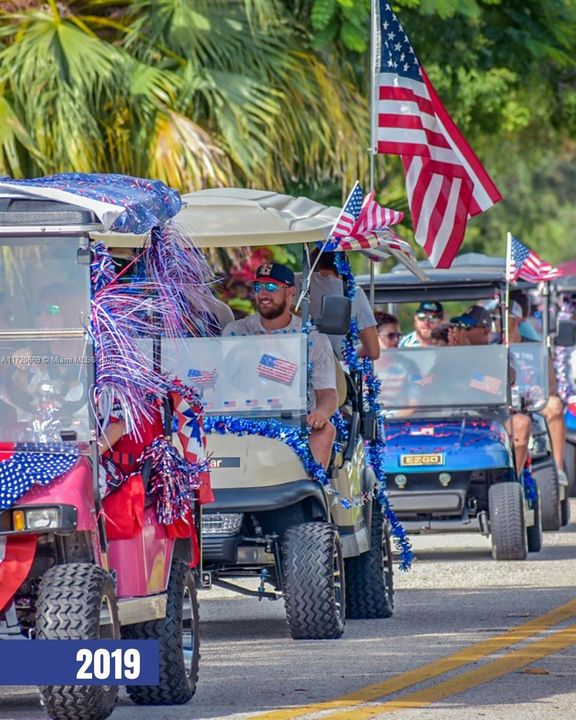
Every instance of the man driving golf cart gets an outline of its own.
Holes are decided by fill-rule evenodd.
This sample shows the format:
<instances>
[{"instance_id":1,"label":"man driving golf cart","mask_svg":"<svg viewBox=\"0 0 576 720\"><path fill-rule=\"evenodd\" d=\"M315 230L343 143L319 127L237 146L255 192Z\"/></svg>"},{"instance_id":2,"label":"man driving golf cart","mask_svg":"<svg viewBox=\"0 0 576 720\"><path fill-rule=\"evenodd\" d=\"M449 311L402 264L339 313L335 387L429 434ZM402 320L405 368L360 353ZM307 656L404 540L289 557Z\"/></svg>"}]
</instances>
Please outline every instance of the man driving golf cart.
<instances>
[{"instance_id":1,"label":"man driving golf cart","mask_svg":"<svg viewBox=\"0 0 576 720\"><path fill-rule=\"evenodd\" d=\"M294 273L286 266L275 263L264 263L257 270L253 289L256 297L257 313L229 324L225 327L223 335L246 335L297 332L302 331L302 320L290 311L295 292L294 286L295 280ZM313 330L310 334L310 360L312 364L311 375L313 397L309 399L307 423L311 430L309 441L310 449L315 459L326 468L328 465L336 433L335 429L330 420L337 408L336 378L334 357L327 337Z\"/></svg>"}]
</instances>

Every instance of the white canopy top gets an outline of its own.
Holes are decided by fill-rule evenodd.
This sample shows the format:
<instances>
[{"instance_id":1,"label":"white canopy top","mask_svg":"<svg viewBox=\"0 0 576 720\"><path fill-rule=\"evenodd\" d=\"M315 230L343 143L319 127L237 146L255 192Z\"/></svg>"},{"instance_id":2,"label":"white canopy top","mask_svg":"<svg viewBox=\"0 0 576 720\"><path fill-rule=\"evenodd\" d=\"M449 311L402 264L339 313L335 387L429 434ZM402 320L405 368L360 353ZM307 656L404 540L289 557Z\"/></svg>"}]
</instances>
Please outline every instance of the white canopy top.
<instances>
[{"instance_id":1,"label":"white canopy top","mask_svg":"<svg viewBox=\"0 0 576 720\"><path fill-rule=\"evenodd\" d=\"M182 195L185 206L174 218L175 224L190 237L198 247L207 248L270 245L318 242L327 237L340 212L339 208L328 207L304 197L294 197L269 191L232 188L217 188ZM94 239L102 240L112 247L137 247L143 244L144 237L120 233L92 233Z\"/></svg>"}]
</instances>

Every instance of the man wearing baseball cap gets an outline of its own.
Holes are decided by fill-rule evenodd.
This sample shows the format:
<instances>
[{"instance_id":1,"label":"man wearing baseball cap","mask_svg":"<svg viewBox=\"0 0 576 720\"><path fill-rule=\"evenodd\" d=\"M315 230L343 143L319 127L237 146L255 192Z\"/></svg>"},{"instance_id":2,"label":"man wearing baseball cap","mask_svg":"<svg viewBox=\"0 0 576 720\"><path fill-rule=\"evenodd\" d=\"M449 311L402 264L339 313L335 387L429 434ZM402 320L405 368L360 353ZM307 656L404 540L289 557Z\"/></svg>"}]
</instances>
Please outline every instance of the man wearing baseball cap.
<instances>
[{"instance_id":1,"label":"man wearing baseball cap","mask_svg":"<svg viewBox=\"0 0 576 720\"><path fill-rule=\"evenodd\" d=\"M224 328L223 335L247 335L302 332L302 320L290 311L295 292L295 277L293 271L286 266L276 263L264 263L258 267L253 287L256 300L257 313L229 324ZM311 429L309 444L314 458L325 467L328 466L335 437L335 429L329 420L337 409L336 374L334 355L327 337L313 330L310 334L309 359L312 365L311 380L313 395L309 403L307 423Z\"/></svg>"},{"instance_id":2,"label":"man wearing baseball cap","mask_svg":"<svg viewBox=\"0 0 576 720\"><path fill-rule=\"evenodd\" d=\"M492 319L490 312L484 307L477 305L473 305L468 308L465 313L450 320L450 327L448 333L448 340L450 345L484 345L489 344Z\"/></svg>"},{"instance_id":3,"label":"man wearing baseball cap","mask_svg":"<svg viewBox=\"0 0 576 720\"><path fill-rule=\"evenodd\" d=\"M400 343L400 347L429 346L433 344L431 336L432 330L441 324L444 316L443 306L440 302L432 301L422 301L414 314L414 331L406 335Z\"/></svg>"}]
</instances>

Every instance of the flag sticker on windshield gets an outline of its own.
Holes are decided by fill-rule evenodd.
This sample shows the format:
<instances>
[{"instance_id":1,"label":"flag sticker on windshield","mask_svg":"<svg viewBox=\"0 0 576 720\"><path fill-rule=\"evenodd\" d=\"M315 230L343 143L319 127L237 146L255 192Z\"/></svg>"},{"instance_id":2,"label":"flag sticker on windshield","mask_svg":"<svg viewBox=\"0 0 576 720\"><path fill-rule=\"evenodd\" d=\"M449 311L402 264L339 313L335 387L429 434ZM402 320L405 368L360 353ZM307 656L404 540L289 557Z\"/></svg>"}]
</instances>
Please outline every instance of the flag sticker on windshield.
<instances>
[{"instance_id":1,"label":"flag sticker on windshield","mask_svg":"<svg viewBox=\"0 0 576 720\"><path fill-rule=\"evenodd\" d=\"M257 366L257 374L261 377L281 383L286 385L290 385L294 379L297 369L297 364L273 356L268 354L263 354Z\"/></svg>"},{"instance_id":2,"label":"flag sticker on windshield","mask_svg":"<svg viewBox=\"0 0 576 720\"><path fill-rule=\"evenodd\" d=\"M499 393L503 380L489 376L482 373L473 373L469 386L474 389L480 390L496 396Z\"/></svg>"},{"instance_id":3,"label":"flag sticker on windshield","mask_svg":"<svg viewBox=\"0 0 576 720\"><path fill-rule=\"evenodd\" d=\"M193 385L195 385L207 388L214 388L216 383L217 374L217 370L209 371L192 368L188 370L188 377Z\"/></svg>"}]
</instances>

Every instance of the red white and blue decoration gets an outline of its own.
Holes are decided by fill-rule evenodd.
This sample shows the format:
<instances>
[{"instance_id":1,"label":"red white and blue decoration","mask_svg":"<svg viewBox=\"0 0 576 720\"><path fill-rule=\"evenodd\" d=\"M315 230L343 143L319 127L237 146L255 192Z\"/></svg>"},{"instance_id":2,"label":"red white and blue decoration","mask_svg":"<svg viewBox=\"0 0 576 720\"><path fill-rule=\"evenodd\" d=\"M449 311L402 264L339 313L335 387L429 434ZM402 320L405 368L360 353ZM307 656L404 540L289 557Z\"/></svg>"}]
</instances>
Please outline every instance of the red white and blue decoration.
<instances>
[{"instance_id":1,"label":"red white and blue decoration","mask_svg":"<svg viewBox=\"0 0 576 720\"><path fill-rule=\"evenodd\" d=\"M547 262L542 260L538 254L531 250L515 237L511 237L511 255L509 260L508 279L511 283L519 279L523 279L529 282L537 282L550 280L554 279L562 274L560 269L552 266Z\"/></svg>"},{"instance_id":2,"label":"red white and blue decoration","mask_svg":"<svg viewBox=\"0 0 576 720\"><path fill-rule=\"evenodd\" d=\"M0 510L6 509L12 506L35 485L45 486L72 469L78 460L79 453L75 445L70 443L2 443L0 447Z\"/></svg>"}]
</instances>

